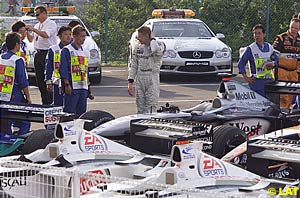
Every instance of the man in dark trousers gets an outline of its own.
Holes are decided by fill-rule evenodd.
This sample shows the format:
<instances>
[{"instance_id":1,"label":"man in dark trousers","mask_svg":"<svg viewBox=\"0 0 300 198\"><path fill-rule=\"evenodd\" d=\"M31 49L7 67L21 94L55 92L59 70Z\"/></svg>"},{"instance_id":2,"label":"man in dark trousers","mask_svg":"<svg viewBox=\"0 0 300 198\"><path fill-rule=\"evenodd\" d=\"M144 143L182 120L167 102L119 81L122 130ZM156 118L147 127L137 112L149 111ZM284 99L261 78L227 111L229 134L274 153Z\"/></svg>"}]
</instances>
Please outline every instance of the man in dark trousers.
<instances>
[{"instance_id":1,"label":"man in dark trousers","mask_svg":"<svg viewBox=\"0 0 300 198\"><path fill-rule=\"evenodd\" d=\"M34 27L30 25L26 25L27 30L34 33L30 36L29 41L33 40L36 53L34 59L34 64L36 75L36 79L41 95L42 100L42 104L51 104L53 99L52 98L52 94L47 91L45 80L45 62L46 56L50 47L57 44L57 27L56 23L48 18L47 13L47 9L43 6L36 6L35 9L35 16L39 22Z\"/></svg>"},{"instance_id":2,"label":"man in dark trousers","mask_svg":"<svg viewBox=\"0 0 300 198\"><path fill-rule=\"evenodd\" d=\"M7 52L0 55L0 79L2 79L0 82L0 101L10 102L17 103L31 103L31 101L28 87L30 86L26 77L25 68L25 64L24 59L15 54L20 51L21 39L18 33L14 32L7 34L6 39ZM30 122L24 121L11 121L11 120L7 122L6 127L4 125L2 120L1 125L0 132L4 132L12 135L11 125L17 131L13 131L19 135L27 133L30 129Z\"/></svg>"},{"instance_id":3,"label":"man in dark trousers","mask_svg":"<svg viewBox=\"0 0 300 198\"><path fill-rule=\"evenodd\" d=\"M70 44L71 38L71 27L61 26L58 32L58 35L60 39L60 43L56 45L51 46L49 50L48 55L46 67L46 77L45 82L46 80L47 90L51 93L53 93L53 103L54 105L63 106L63 95L61 89L61 82L59 72L60 56L60 52L63 47L69 44Z\"/></svg>"},{"instance_id":4,"label":"man in dark trousers","mask_svg":"<svg viewBox=\"0 0 300 198\"><path fill-rule=\"evenodd\" d=\"M81 114L86 112L87 107L88 85L88 66L89 52L82 48L86 35L86 30L82 26L78 25L73 28L72 31L73 40L72 43L64 47L61 52L60 61L59 71L62 81L64 89L64 112L73 113L75 114L77 119Z\"/></svg>"}]
</instances>

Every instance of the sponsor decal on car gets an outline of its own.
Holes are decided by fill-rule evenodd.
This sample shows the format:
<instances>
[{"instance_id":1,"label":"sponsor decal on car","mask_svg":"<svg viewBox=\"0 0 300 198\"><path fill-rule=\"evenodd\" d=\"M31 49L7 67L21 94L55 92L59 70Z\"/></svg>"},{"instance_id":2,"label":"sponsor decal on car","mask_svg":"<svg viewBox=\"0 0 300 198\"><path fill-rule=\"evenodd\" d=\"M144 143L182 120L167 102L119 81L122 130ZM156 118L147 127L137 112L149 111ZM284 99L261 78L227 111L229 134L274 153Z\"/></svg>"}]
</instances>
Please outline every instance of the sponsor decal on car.
<instances>
[{"instance_id":1,"label":"sponsor decal on car","mask_svg":"<svg viewBox=\"0 0 300 198\"><path fill-rule=\"evenodd\" d=\"M226 174L226 170L224 166L221 161L219 161L208 155L204 154L201 156L200 163L199 170L198 170L200 174L201 175L205 177L209 177L213 176L214 177L225 176Z\"/></svg>"},{"instance_id":2,"label":"sponsor decal on car","mask_svg":"<svg viewBox=\"0 0 300 198\"><path fill-rule=\"evenodd\" d=\"M100 152L106 150L107 150L107 146L104 140L100 137L92 133L86 132L85 132L83 140L83 149L88 152Z\"/></svg>"},{"instance_id":3,"label":"sponsor decal on car","mask_svg":"<svg viewBox=\"0 0 300 198\"><path fill-rule=\"evenodd\" d=\"M76 131L74 130L73 129L74 126L72 125L68 125L64 127L64 135L65 137L69 136L76 135Z\"/></svg>"},{"instance_id":4,"label":"sponsor decal on car","mask_svg":"<svg viewBox=\"0 0 300 198\"><path fill-rule=\"evenodd\" d=\"M4 178L0 178L0 187L3 188L1 189L6 188L10 189L17 186L26 186L27 184L27 178L25 177L16 177L12 178L6 177L2 177Z\"/></svg>"},{"instance_id":5,"label":"sponsor decal on car","mask_svg":"<svg viewBox=\"0 0 300 198\"><path fill-rule=\"evenodd\" d=\"M252 100L256 100L256 97L255 92L249 91L251 92L247 92L235 93L236 100L250 100L248 99Z\"/></svg>"},{"instance_id":6,"label":"sponsor decal on car","mask_svg":"<svg viewBox=\"0 0 300 198\"><path fill-rule=\"evenodd\" d=\"M263 134L267 132L270 126L270 123L267 121L263 119L256 118L254 119L243 119L226 122L228 123L225 123L238 128L239 128L245 132L247 134L248 138L252 138L259 135Z\"/></svg>"},{"instance_id":7,"label":"sponsor decal on car","mask_svg":"<svg viewBox=\"0 0 300 198\"><path fill-rule=\"evenodd\" d=\"M63 112L63 108L61 107L51 107L53 108L49 108L45 109L44 114L44 124L47 125L54 125L59 122L59 117L53 115L55 114Z\"/></svg>"},{"instance_id":8,"label":"sponsor decal on car","mask_svg":"<svg viewBox=\"0 0 300 198\"><path fill-rule=\"evenodd\" d=\"M230 91L236 90L236 86L233 84L227 84L227 89Z\"/></svg>"},{"instance_id":9,"label":"sponsor decal on car","mask_svg":"<svg viewBox=\"0 0 300 198\"><path fill-rule=\"evenodd\" d=\"M102 183L102 184L106 184L107 182L104 176L104 177L100 179L95 179L100 177L96 177L92 178L93 177L87 178L80 178L80 191L81 195L83 195L89 192L91 188ZM110 173L109 169L106 169L102 170L97 170L89 171L88 173L101 175L110 175Z\"/></svg>"},{"instance_id":10,"label":"sponsor decal on car","mask_svg":"<svg viewBox=\"0 0 300 198\"><path fill-rule=\"evenodd\" d=\"M192 153L193 149L189 144L188 146L182 149L183 159L191 159L196 157L194 153L193 152Z\"/></svg>"},{"instance_id":11,"label":"sponsor decal on car","mask_svg":"<svg viewBox=\"0 0 300 198\"><path fill-rule=\"evenodd\" d=\"M272 170L269 174L268 172L268 177L271 178L278 178L280 179L285 178L289 178L290 174L291 176L292 170L289 166L282 165L284 166L281 166L273 171Z\"/></svg>"},{"instance_id":12,"label":"sponsor decal on car","mask_svg":"<svg viewBox=\"0 0 300 198\"><path fill-rule=\"evenodd\" d=\"M242 166L246 165L247 161L247 154L243 154L239 156L238 156L233 159L233 163L237 165L244 165Z\"/></svg>"}]
</instances>

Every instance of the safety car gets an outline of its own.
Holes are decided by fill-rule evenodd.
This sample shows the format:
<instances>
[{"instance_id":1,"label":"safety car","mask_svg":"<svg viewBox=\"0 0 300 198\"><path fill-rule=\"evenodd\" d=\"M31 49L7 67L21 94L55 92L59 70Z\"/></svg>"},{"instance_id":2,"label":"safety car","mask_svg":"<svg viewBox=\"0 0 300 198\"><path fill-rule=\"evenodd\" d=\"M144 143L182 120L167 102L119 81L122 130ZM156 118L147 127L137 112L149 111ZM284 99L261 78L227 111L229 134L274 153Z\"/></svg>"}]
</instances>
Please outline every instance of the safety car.
<instances>
[{"instance_id":1,"label":"safety car","mask_svg":"<svg viewBox=\"0 0 300 198\"><path fill-rule=\"evenodd\" d=\"M88 66L90 79L92 82L99 83L101 82L102 73L101 70L101 53L100 49L97 45L93 38L99 36L99 32L93 31L95 32L90 32L80 18L74 15L70 14L75 11L75 6L68 6L64 7L47 7L48 17L55 22L56 22L58 29L62 26L68 26L69 22L73 20L78 21L87 31L87 35L85 41L83 45L83 49L89 51L90 55L89 64ZM33 43L30 43L26 38L25 41L27 45L30 57L29 65L27 67L27 72L29 77L35 77L35 72L33 62L36 51L33 46ZM37 19L33 16L34 8L30 7L22 7L21 11L27 14L23 16L19 19L25 23L25 24L34 25L38 23ZM59 37L58 40L59 42Z\"/></svg>"},{"instance_id":2,"label":"safety car","mask_svg":"<svg viewBox=\"0 0 300 198\"><path fill-rule=\"evenodd\" d=\"M92 187L99 185L104 192L110 189L111 182L104 176L114 176L139 180L144 188L148 183L167 184L176 187L184 187L187 189L199 188L205 190L216 192L236 193L241 196L250 195L267 194L267 187L274 186L283 188L288 185L293 186L298 185L298 181L291 182L265 179L257 175L242 169L202 152L203 142L193 142L179 141L172 149L170 158L157 155L148 155L82 129L85 121L78 118L78 120L63 123L59 123L56 127L55 136L59 141L54 143L50 143L45 149L41 149L29 154L13 159L16 160L43 164L43 168L39 170L31 169L27 166L12 167L12 163L0 163L1 186L0 190L3 196L8 196L19 197L30 194L31 197L67 197L71 196L68 187L79 189L79 185L87 188L80 188L80 195L88 194ZM69 174L65 175L62 182L61 176L55 172L46 171L48 166L61 167L75 171L80 178L83 173L91 173L103 175L102 181L95 179L95 183L84 179L78 179L76 184L75 179ZM149 191L155 191L156 189L141 188L141 184L134 187L116 190L115 193L129 196L140 195ZM14 181L14 185L7 185L7 180ZM161 191L154 194L167 195L165 191ZM204 129L197 129L200 132ZM10 162L18 163L15 160Z\"/></svg>"},{"instance_id":3,"label":"safety car","mask_svg":"<svg viewBox=\"0 0 300 198\"><path fill-rule=\"evenodd\" d=\"M142 26L148 26L154 33L155 39L162 42L166 45L166 50L162 58L162 65L160 71L161 74L206 74L204 75L223 73L232 73L232 65L231 48L219 39L226 37L221 33L215 34L202 20L190 18L196 15L192 10L186 9L155 9L152 13L153 18L146 21ZM129 44L129 68L130 66L130 61L133 48L138 41L136 40L137 32L132 34Z\"/></svg>"}]
</instances>

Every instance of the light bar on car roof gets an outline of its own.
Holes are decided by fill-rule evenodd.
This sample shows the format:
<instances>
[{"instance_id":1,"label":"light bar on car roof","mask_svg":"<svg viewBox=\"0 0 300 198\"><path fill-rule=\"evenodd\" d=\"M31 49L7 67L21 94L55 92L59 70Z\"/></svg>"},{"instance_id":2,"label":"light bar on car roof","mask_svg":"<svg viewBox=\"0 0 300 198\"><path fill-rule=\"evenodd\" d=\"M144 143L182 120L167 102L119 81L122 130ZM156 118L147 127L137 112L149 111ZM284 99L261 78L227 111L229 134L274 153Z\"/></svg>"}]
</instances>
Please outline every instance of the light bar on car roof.
<instances>
[{"instance_id":1,"label":"light bar on car roof","mask_svg":"<svg viewBox=\"0 0 300 198\"><path fill-rule=\"evenodd\" d=\"M184 18L187 17L194 17L195 15L195 14L192 10L188 9L154 9L152 12L152 16L155 17L167 18L178 17Z\"/></svg>"},{"instance_id":2,"label":"light bar on car roof","mask_svg":"<svg viewBox=\"0 0 300 198\"><path fill-rule=\"evenodd\" d=\"M47 12L65 12L63 13L70 12L75 12L76 8L75 6L64 6L62 7L47 7ZM34 13L34 11L35 7L21 7L21 12L26 13Z\"/></svg>"}]
</instances>

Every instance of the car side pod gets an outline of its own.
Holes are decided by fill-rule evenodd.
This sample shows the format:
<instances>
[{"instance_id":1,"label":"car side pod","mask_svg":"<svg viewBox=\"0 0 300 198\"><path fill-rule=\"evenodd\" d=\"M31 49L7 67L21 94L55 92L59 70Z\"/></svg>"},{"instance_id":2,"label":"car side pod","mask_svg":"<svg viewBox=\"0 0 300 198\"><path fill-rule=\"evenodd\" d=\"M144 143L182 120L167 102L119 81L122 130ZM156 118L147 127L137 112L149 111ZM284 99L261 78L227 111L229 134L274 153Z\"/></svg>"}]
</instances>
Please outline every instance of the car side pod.
<instances>
[{"instance_id":1,"label":"car side pod","mask_svg":"<svg viewBox=\"0 0 300 198\"><path fill-rule=\"evenodd\" d=\"M209 182L211 186L212 185L227 185L246 186L251 186L261 179L261 177L257 175L245 170L220 160L201 151L205 142L203 141L195 141L190 143L189 141L181 141L180 144L173 145L171 152L171 161L176 164L172 167L164 168L156 178L151 182L157 182L159 183L177 186L189 186L189 188L200 188L206 186L205 182Z\"/></svg>"}]
</instances>

